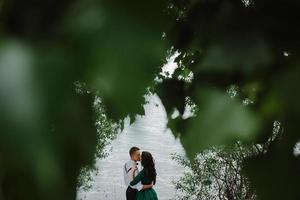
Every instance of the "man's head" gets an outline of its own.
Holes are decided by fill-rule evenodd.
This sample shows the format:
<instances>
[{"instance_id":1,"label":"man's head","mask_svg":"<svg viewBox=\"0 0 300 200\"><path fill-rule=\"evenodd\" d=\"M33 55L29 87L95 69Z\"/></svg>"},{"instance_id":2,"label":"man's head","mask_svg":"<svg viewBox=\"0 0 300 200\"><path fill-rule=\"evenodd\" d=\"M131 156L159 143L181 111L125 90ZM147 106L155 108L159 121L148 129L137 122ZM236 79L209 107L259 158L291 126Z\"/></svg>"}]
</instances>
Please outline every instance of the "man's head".
<instances>
[{"instance_id":1,"label":"man's head","mask_svg":"<svg viewBox=\"0 0 300 200\"><path fill-rule=\"evenodd\" d=\"M132 160L136 161L140 161L140 149L137 147L131 147L129 151L130 156Z\"/></svg>"}]
</instances>

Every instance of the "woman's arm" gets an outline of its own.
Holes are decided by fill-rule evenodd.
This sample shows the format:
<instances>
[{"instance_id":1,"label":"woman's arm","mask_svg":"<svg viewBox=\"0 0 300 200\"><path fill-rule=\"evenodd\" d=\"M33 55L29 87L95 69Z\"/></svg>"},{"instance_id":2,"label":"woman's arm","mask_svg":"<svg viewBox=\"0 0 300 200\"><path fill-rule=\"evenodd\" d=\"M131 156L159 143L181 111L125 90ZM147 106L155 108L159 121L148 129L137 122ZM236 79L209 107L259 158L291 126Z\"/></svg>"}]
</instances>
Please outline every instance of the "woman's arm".
<instances>
[{"instance_id":1,"label":"woman's arm","mask_svg":"<svg viewBox=\"0 0 300 200\"><path fill-rule=\"evenodd\" d=\"M134 178L135 174L134 176L135 172L134 174L135 171L133 171L132 175L133 179L130 183L131 186L135 185L139 182L141 181L141 180L144 176L144 170L143 170L135 177Z\"/></svg>"}]
</instances>

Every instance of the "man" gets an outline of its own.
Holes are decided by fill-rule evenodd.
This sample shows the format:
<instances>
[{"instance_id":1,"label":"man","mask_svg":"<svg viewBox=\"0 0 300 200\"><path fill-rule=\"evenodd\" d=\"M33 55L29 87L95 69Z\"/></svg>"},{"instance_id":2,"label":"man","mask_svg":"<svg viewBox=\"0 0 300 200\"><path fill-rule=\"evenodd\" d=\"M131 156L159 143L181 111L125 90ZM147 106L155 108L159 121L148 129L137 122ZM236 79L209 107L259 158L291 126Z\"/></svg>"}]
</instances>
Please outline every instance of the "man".
<instances>
[{"instance_id":1,"label":"man","mask_svg":"<svg viewBox=\"0 0 300 200\"><path fill-rule=\"evenodd\" d=\"M137 185L131 186L130 187L130 182L132 178L132 173L134 172L136 176L139 172L139 171L137 167L137 161L140 161L140 149L137 147L133 147L129 150L129 154L131 159L127 162L124 165L124 170L123 168L124 174L124 180L127 187L126 194L126 199L129 200L136 200L136 195L138 191L148 189L153 187L153 184L149 185L142 185L142 183L140 181Z\"/></svg>"}]
</instances>

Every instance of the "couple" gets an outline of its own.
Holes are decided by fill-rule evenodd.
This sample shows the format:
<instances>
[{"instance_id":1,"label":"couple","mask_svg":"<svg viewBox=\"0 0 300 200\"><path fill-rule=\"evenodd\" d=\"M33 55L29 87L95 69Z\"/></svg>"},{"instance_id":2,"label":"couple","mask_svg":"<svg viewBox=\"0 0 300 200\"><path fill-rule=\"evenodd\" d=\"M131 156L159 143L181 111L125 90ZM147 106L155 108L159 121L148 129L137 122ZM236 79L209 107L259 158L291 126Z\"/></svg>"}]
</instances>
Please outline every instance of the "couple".
<instances>
[{"instance_id":1,"label":"couple","mask_svg":"<svg viewBox=\"0 0 300 200\"><path fill-rule=\"evenodd\" d=\"M139 147L133 147L129 150L130 160L125 163L123 171L124 171L124 177L125 183L127 187L126 194L126 200L158 200L157 195L153 187L156 182L156 172L154 160L150 152L144 151L141 153ZM142 168L141 172L137 167L137 161L141 161Z\"/></svg>"}]
</instances>

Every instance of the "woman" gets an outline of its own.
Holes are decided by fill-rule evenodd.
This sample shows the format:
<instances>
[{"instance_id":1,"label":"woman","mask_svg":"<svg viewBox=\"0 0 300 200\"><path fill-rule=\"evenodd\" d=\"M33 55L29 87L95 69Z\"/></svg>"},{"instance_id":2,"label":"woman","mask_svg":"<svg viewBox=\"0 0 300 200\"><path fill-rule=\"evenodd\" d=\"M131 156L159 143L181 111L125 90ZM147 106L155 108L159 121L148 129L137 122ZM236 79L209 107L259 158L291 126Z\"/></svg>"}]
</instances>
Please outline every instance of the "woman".
<instances>
[{"instance_id":1,"label":"woman","mask_svg":"<svg viewBox=\"0 0 300 200\"><path fill-rule=\"evenodd\" d=\"M151 153L147 152L148 151L143 151L141 157L141 164L143 167L143 168L137 176L135 178L134 175L136 173L133 173L132 181L130 183L131 186L136 185L140 180L143 185L148 185L152 183L153 183L154 186L156 182L156 171L153 157L152 157ZM142 190L138 191L136 198L136 200L158 200L157 195L154 189L152 188L144 190Z\"/></svg>"}]
</instances>

